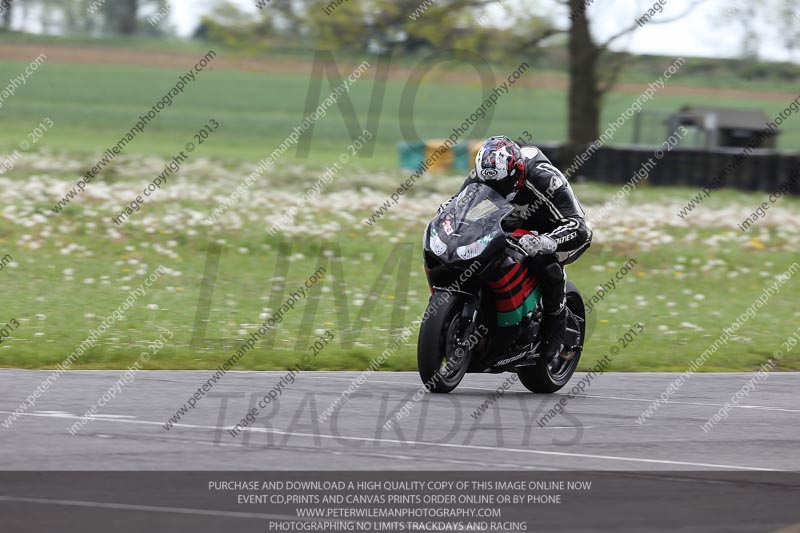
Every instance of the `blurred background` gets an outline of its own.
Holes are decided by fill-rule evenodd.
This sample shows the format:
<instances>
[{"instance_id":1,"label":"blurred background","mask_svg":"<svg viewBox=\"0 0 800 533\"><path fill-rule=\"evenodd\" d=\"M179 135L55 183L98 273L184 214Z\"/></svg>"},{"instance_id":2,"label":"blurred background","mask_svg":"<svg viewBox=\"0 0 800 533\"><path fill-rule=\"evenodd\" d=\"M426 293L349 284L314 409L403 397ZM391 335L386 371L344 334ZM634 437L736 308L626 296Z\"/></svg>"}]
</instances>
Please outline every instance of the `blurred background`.
<instances>
[{"instance_id":1,"label":"blurred background","mask_svg":"<svg viewBox=\"0 0 800 533\"><path fill-rule=\"evenodd\" d=\"M176 335L150 362L151 368L215 368L321 265L328 275L239 368L288 368L327 330L336 337L306 368L363 369L425 308L428 292L421 263L420 236L438 206L455 192L467 171L476 141L499 133L542 148L569 178L595 226L595 245L567 272L588 298L615 281L593 311L592 334L582 364L587 366L636 321L645 324L646 336L610 366L613 371L683 370L798 258L800 149L800 1L579 0L259 0L221 1L157 0L4 0L0 5L0 266L0 293L5 303L0 323L18 320L0 346L0 366L35 368L57 365L160 264L169 272L76 363L84 368L121 368L132 362L163 325ZM791 281L702 370L757 369L798 327L797 284ZM396 204L380 212L392 193L474 113L457 146L439 159ZM387 360L384 369L415 369L415 336ZM165 184L137 203L136 196L161 175ZM800 356L788 354L778 368L800 370ZM143 131L131 130L152 110ZM74 189L92 168L96 177ZM130 207L122 224L111 221Z\"/></svg>"}]
</instances>

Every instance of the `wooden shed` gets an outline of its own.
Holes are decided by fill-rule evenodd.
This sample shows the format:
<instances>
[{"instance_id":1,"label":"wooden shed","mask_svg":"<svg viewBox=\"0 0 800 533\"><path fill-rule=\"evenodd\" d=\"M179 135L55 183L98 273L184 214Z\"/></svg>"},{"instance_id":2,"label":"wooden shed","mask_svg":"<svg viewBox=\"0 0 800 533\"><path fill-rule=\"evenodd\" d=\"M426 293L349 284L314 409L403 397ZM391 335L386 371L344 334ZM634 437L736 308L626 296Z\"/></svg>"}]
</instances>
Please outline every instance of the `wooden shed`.
<instances>
[{"instance_id":1,"label":"wooden shed","mask_svg":"<svg viewBox=\"0 0 800 533\"><path fill-rule=\"evenodd\" d=\"M761 110L705 106L685 106L676 113L670 115L667 121L669 133L675 132L681 125L694 132L695 148L736 147L745 147L762 132L767 128L772 119ZM775 149L777 144L777 135L781 132L777 130L771 133L759 144L757 148L770 149Z\"/></svg>"}]
</instances>

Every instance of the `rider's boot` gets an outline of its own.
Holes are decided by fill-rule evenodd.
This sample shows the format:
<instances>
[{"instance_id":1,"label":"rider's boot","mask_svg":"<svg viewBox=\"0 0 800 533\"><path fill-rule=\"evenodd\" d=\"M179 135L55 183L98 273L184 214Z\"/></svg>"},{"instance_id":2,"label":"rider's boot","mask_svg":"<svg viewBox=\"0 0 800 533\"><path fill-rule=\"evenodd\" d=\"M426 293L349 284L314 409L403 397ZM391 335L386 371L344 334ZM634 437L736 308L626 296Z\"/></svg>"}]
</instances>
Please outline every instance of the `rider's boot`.
<instances>
[{"instance_id":1,"label":"rider's boot","mask_svg":"<svg viewBox=\"0 0 800 533\"><path fill-rule=\"evenodd\" d=\"M561 354L563 347L567 311L565 306L562 306L560 311L553 313L545 313L542 320L543 340L543 349L542 353L545 361L551 361Z\"/></svg>"}]
</instances>

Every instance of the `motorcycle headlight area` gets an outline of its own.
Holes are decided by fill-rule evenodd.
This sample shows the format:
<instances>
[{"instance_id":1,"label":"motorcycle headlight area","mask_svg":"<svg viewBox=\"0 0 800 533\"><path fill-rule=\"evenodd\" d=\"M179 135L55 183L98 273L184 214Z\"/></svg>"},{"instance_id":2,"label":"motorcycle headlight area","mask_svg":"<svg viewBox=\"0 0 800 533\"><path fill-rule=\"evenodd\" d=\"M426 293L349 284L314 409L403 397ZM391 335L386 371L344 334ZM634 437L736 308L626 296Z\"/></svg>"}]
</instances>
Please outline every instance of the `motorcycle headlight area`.
<instances>
[{"instance_id":1,"label":"motorcycle headlight area","mask_svg":"<svg viewBox=\"0 0 800 533\"><path fill-rule=\"evenodd\" d=\"M447 245L438 237L438 233L434 230L435 231L431 231L429 240L430 248L437 256L444 254L447 249Z\"/></svg>"},{"instance_id":2,"label":"motorcycle headlight area","mask_svg":"<svg viewBox=\"0 0 800 533\"><path fill-rule=\"evenodd\" d=\"M456 253L462 260L469 260L481 254L492 240L492 235L486 236L472 243L457 248Z\"/></svg>"}]
</instances>

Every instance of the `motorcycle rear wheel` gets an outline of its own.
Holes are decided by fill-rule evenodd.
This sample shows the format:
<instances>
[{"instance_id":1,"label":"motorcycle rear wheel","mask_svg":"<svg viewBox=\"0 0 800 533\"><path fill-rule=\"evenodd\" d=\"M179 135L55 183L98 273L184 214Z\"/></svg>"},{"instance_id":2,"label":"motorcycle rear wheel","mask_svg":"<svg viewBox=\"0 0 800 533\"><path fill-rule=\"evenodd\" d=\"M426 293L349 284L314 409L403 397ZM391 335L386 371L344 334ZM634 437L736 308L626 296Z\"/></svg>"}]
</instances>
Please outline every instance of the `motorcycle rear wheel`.
<instances>
[{"instance_id":1,"label":"motorcycle rear wheel","mask_svg":"<svg viewBox=\"0 0 800 533\"><path fill-rule=\"evenodd\" d=\"M581 294L572 282L567 281L566 288L566 304L571 313L581 318L580 325L580 346L576 348L569 361L558 357L555 363L548 363L540 358L534 366L520 367L517 371L519 379L528 390L535 393L553 393L565 386L575 372L579 362L585 338L585 309ZM574 327L574 324L567 323L567 327Z\"/></svg>"}]
</instances>

